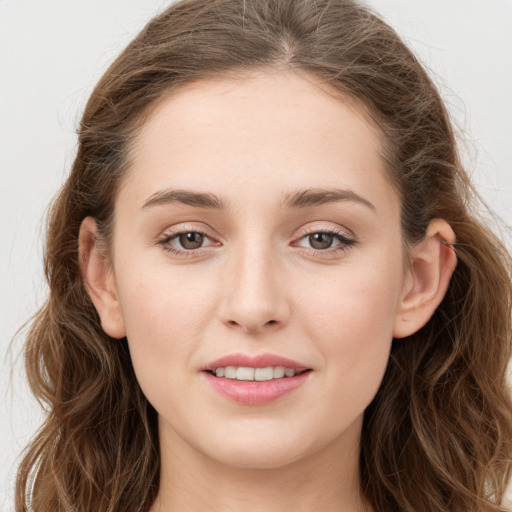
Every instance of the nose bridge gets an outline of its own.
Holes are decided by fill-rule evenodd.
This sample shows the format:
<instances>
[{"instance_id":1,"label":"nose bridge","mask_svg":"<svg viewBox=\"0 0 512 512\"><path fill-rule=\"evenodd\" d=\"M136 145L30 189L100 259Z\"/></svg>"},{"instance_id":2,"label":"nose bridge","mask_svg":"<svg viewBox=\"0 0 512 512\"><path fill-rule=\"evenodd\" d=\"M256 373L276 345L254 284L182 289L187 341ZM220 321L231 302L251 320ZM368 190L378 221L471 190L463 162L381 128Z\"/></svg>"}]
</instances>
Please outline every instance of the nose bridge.
<instances>
[{"instance_id":1,"label":"nose bridge","mask_svg":"<svg viewBox=\"0 0 512 512\"><path fill-rule=\"evenodd\" d=\"M286 322L289 311L281 284L282 272L278 258L270 240L261 236L249 236L242 240L233 249L227 271L231 273L224 306L222 311L223 321L230 326L236 326L245 331L257 331L261 329L267 329L272 326L276 327Z\"/></svg>"}]
</instances>

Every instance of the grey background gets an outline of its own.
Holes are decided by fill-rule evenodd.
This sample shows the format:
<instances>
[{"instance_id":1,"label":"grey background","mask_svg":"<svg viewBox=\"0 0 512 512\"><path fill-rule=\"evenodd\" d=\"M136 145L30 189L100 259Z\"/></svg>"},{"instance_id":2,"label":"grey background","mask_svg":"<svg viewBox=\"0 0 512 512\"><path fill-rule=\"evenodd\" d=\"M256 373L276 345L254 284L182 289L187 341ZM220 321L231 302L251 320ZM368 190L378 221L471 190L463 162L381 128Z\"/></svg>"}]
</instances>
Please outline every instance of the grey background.
<instances>
[{"instance_id":1,"label":"grey background","mask_svg":"<svg viewBox=\"0 0 512 512\"><path fill-rule=\"evenodd\" d=\"M0 235L0 398L3 412L0 416L0 512L13 509L13 482L17 458L42 418L39 408L28 391L19 354L23 341L23 334L11 341L17 330L45 299L46 290L42 274L42 244L44 236L44 217L48 203L64 179L73 159L76 144L75 129L88 95L106 67L152 15L170 2L160 0L0 0ZM503 220L501 233L511 247L510 236L504 225L512 225L512 87L512 0L370 0L369 4L384 15L414 49L431 70L462 134L461 141L465 162L481 194Z\"/></svg>"}]
</instances>

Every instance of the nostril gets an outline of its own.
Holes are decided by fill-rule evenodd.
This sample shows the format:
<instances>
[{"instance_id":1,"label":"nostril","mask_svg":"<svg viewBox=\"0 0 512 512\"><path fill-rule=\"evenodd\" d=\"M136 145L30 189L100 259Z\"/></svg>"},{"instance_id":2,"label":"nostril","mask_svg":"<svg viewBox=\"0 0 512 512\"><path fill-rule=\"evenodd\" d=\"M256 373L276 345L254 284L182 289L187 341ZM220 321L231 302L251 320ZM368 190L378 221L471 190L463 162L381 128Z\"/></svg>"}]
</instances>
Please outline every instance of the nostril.
<instances>
[{"instance_id":1,"label":"nostril","mask_svg":"<svg viewBox=\"0 0 512 512\"><path fill-rule=\"evenodd\" d=\"M235 320L230 320L225 324L232 328L239 328L247 332L252 333L256 332L261 329L269 328L273 328L275 326L279 325L279 321L273 319L261 324L253 322L249 323L250 322L242 323Z\"/></svg>"}]
</instances>

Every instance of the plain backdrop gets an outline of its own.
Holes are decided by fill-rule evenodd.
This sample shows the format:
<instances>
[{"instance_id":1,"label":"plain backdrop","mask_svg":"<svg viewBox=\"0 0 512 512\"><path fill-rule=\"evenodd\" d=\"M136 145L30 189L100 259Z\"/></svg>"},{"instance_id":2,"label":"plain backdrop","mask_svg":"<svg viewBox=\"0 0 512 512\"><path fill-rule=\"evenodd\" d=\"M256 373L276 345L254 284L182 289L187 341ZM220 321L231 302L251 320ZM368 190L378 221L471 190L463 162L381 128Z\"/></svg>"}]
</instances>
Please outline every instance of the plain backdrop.
<instances>
[{"instance_id":1,"label":"plain backdrop","mask_svg":"<svg viewBox=\"0 0 512 512\"><path fill-rule=\"evenodd\" d=\"M150 18L170 2L160 0L0 0L0 379L0 512L13 510L13 485L17 458L43 416L28 391L19 354L23 341L22 333L11 342L17 330L45 299L46 291L42 268L45 212L48 204L62 183L72 163L76 146L75 129L86 100L94 85L108 65ZM369 0L370 4L396 28L430 70L444 97L462 134L464 160L484 199L503 220L501 233L511 247L507 226L512 224L512 18L512 0Z\"/></svg>"}]
</instances>

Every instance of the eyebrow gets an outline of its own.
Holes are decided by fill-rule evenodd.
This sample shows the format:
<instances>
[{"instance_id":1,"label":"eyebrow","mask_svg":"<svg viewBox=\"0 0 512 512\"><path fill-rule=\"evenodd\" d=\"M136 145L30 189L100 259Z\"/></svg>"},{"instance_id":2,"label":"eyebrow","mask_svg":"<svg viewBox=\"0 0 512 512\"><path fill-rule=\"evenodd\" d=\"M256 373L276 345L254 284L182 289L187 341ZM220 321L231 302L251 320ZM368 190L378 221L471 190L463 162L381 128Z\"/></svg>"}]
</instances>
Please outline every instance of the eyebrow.
<instances>
[{"instance_id":1,"label":"eyebrow","mask_svg":"<svg viewBox=\"0 0 512 512\"><path fill-rule=\"evenodd\" d=\"M143 204L142 209L143 209L153 206L174 203L179 203L195 207L217 209L223 210L227 209L227 204L219 197L211 193L202 193L185 190L168 190L164 191L160 191L153 194Z\"/></svg>"},{"instance_id":2,"label":"eyebrow","mask_svg":"<svg viewBox=\"0 0 512 512\"><path fill-rule=\"evenodd\" d=\"M371 210L375 212L376 210L375 206L369 201L360 196L353 191L341 189L303 189L291 193L285 194L283 201L283 205L288 208L305 208L313 206L317 206L335 202L347 201L359 203L367 207Z\"/></svg>"},{"instance_id":3,"label":"eyebrow","mask_svg":"<svg viewBox=\"0 0 512 512\"><path fill-rule=\"evenodd\" d=\"M323 205L328 203L349 201L361 204L367 207L375 213L376 207L369 201L360 196L353 191L341 189L324 189L316 188L314 189L304 189L284 194L282 204L285 208L297 209ZM203 193L186 190L167 190L157 192L151 195L143 204L142 209L154 206L176 203L207 209L215 209L224 210L228 209L228 203L218 196L211 193Z\"/></svg>"}]
</instances>

